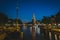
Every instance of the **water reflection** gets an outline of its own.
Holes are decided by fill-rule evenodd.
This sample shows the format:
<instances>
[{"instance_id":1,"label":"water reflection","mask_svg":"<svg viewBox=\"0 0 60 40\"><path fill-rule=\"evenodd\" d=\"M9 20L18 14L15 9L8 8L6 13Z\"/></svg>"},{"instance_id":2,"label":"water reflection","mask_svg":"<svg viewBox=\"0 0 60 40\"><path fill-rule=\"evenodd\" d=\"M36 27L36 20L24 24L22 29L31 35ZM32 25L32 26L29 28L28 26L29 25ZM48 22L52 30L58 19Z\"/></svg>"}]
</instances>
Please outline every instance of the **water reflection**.
<instances>
[{"instance_id":1,"label":"water reflection","mask_svg":"<svg viewBox=\"0 0 60 40\"><path fill-rule=\"evenodd\" d=\"M24 39L27 40L32 40L32 27L28 26L25 30L24 27L21 27L21 32L24 32ZM36 38L38 38L39 40L40 36L39 38L40 34L40 27L39 29L38 25L36 25L35 30L36 34Z\"/></svg>"},{"instance_id":2,"label":"water reflection","mask_svg":"<svg viewBox=\"0 0 60 40\"><path fill-rule=\"evenodd\" d=\"M7 38L6 36L5 40L32 40L32 26L27 26L26 28L22 26L20 28L20 32L15 31L13 32L7 32ZM39 29L41 28L37 26L39 25L36 25L35 30L36 34L36 38L34 39L39 40L43 40L44 39L45 40L42 35L44 35L41 33L45 32L41 29ZM23 39L21 39L21 34L20 36L21 32L23 32Z\"/></svg>"}]
</instances>

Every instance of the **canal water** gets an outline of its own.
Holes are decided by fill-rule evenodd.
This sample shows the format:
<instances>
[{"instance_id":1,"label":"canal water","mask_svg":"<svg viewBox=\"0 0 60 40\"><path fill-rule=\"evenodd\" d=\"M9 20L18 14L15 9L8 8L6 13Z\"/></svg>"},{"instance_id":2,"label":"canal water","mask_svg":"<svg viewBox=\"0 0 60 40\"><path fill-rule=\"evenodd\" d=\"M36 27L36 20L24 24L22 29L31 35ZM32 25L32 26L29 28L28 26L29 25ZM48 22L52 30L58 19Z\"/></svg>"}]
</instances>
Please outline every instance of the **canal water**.
<instances>
[{"instance_id":1,"label":"canal water","mask_svg":"<svg viewBox=\"0 0 60 40\"><path fill-rule=\"evenodd\" d=\"M20 27L20 31L23 32L23 38L19 37L21 36L19 32L16 31L11 33L7 33L8 36L4 39L7 40L32 40L32 27L29 26L25 28L24 27ZM36 36L35 40L46 40L46 38L45 38L43 33L44 31L39 28L38 25L35 27Z\"/></svg>"},{"instance_id":2,"label":"canal water","mask_svg":"<svg viewBox=\"0 0 60 40\"><path fill-rule=\"evenodd\" d=\"M32 40L32 27L28 26L25 30L22 26L21 31L22 32L24 33L23 40ZM39 28L37 24L35 28L36 36L35 40L46 40L46 39L43 34L44 31L40 29L40 26Z\"/></svg>"}]
</instances>

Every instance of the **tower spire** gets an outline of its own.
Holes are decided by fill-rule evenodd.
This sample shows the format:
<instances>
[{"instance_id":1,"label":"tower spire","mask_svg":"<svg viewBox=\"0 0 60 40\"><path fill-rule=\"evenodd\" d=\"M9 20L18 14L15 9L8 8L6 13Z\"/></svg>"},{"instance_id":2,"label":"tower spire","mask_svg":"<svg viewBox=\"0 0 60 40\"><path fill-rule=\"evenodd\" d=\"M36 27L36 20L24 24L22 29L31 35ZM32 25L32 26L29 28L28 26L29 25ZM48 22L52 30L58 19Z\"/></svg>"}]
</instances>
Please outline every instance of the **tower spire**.
<instances>
[{"instance_id":1,"label":"tower spire","mask_svg":"<svg viewBox=\"0 0 60 40\"><path fill-rule=\"evenodd\" d=\"M18 19L18 0L16 2L16 19Z\"/></svg>"},{"instance_id":2,"label":"tower spire","mask_svg":"<svg viewBox=\"0 0 60 40\"><path fill-rule=\"evenodd\" d=\"M19 29L18 24L18 0L16 0L16 27L18 32L19 30L18 27Z\"/></svg>"},{"instance_id":3,"label":"tower spire","mask_svg":"<svg viewBox=\"0 0 60 40\"><path fill-rule=\"evenodd\" d=\"M32 24L35 25L36 23L35 14L33 12L32 20Z\"/></svg>"}]
</instances>

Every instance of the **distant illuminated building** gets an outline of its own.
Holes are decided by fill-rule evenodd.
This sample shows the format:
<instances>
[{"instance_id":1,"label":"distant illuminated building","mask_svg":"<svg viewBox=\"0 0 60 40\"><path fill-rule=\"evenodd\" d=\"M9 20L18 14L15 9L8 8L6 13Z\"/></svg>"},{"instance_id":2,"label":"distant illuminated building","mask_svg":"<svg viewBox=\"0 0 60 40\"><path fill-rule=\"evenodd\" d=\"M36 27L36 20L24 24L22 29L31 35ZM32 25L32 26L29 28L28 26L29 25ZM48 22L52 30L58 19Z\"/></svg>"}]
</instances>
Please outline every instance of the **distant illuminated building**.
<instances>
[{"instance_id":1,"label":"distant illuminated building","mask_svg":"<svg viewBox=\"0 0 60 40\"><path fill-rule=\"evenodd\" d=\"M36 21L35 16L33 13L32 20L32 25L36 26L34 25L36 25Z\"/></svg>"},{"instance_id":2,"label":"distant illuminated building","mask_svg":"<svg viewBox=\"0 0 60 40\"><path fill-rule=\"evenodd\" d=\"M32 40L35 40L36 34L36 22L35 15L33 13L32 20Z\"/></svg>"}]
</instances>

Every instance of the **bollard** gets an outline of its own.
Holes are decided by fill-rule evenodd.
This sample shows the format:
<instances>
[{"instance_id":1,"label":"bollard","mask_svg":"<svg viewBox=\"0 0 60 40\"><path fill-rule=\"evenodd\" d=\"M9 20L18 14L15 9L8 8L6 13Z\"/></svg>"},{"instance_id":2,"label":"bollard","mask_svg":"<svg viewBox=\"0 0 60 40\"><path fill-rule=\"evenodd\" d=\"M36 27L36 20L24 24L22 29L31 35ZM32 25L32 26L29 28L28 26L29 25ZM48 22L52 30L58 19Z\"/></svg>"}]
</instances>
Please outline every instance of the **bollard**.
<instances>
[{"instance_id":1,"label":"bollard","mask_svg":"<svg viewBox=\"0 0 60 40\"><path fill-rule=\"evenodd\" d=\"M51 31L51 34L52 40L55 40L55 35L54 31Z\"/></svg>"},{"instance_id":2,"label":"bollard","mask_svg":"<svg viewBox=\"0 0 60 40\"><path fill-rule=\"evenodd\" d=\"M60 40L60 34L59 36L59 40Z\"/></svg>"},{"instance_id":3,"label":"bollard","mask_svg":"<svg viewBox=\"0 0 60 40\"><path fill-rule=\"evenodd\" d=\"M57 40L60 40L60 35L58 33L57 36Z\"/></svg>"},{"instance_id":4,"label":"bollard","mask_svg":"<svg viewBox=\"0 0 60 40\"><path fill-rule=\"evenodd\" d=\"M55 40L57 40L57 35L55 33Z\"/></svg>"},{"instance_id":5,"label":"bollard","mask_svg":"<svg viewBox=\"0 0 60 40\"><path fill-rule=\"evenodd\" d=\"M49 32L49 36L50 40L52 40L51 36L51 32Z\"/></svg>"},{"instance_id":6,"label":"bollard","mask_svg":"<svg viewBox=\"0 0 60 40\"><path fill-rule=\"evenodd\" d=\"M21 39L23 39L23 32L21 32Z\"/></svg>"}]
</instances>

